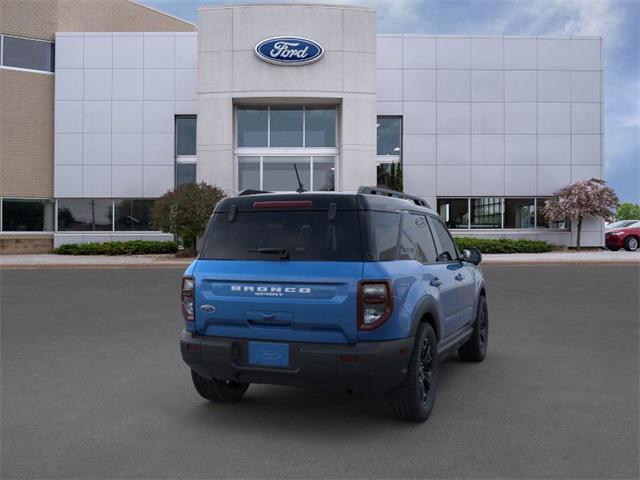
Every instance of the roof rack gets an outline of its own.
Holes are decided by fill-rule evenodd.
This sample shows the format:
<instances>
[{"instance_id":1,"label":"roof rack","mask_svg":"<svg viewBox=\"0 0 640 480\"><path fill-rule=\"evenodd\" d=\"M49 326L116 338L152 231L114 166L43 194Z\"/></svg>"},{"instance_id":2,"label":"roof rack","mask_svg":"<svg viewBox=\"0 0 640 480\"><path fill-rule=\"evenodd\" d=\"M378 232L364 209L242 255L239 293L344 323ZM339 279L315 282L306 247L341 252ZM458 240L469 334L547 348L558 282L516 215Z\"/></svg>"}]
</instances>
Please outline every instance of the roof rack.
<instances>
[{"instance_id":1,"label":"roof rack","mask_svg":"<svg viewBox=\"0 0 640 480\"><path fill-rule=\"evenodd\" d=\"M397 198L407 200L412 202L419 206L431 208L429 204L423 199L419 197L396 191L388 189L381 188L369 186L360 186L357 191L358 194L366 194L384 196Z\"/></svg>"},{"instance_id":2,"label":"roof rack","mask_svg":"<svg viewBox=\"0 0 640 480\"><path fill-rule=\"evenodd\" d=\"M274 192L268 191L256 190L250 189L246 189L239 193L238 196L243 196L259 194L273 193Z\"/></svg>"}]
</instances>

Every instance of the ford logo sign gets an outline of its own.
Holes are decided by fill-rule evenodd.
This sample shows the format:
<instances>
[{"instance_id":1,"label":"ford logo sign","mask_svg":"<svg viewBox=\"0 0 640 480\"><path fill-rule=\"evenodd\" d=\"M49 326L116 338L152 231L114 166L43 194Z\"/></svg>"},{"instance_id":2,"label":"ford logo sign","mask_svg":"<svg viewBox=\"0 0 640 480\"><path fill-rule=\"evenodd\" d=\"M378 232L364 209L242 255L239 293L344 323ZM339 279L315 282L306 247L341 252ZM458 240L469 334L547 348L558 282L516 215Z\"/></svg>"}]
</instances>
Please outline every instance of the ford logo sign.
<instances>
[{"instance_id":1,"label":"ford logo sign","mask_svg":"<svg viewBox=\"0 0 640 480\"><path fill-rule=\"evenodd\" d=\"M324 52L323 47L318 43L312 40L300 37L274 37L263 40L255 46L255 54L262 60L269 63L280 65L304 65L312 63L320 59Z\"/></svg>"}]
</instances>

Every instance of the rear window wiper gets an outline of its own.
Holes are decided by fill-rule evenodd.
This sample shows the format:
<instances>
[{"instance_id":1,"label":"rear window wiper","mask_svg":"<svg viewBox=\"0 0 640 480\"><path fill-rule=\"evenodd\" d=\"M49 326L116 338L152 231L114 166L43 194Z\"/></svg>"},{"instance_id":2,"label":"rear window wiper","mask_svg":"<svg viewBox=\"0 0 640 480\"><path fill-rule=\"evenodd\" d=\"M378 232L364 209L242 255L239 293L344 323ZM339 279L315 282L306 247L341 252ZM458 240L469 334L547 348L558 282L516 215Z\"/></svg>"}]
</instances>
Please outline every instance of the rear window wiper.
<instances>
[{"instance_id":1,"label":"rear window wiper","mask_svg":"<svg viewBox=\"0 0 640 480\"><path fill-rule=\"evenodd\" d=\"M274 254L279 255L281 259L289 259L289 253L287 249L278 247L263 247L265 248L251 249L247 251L253 253Z\"/></svg>"}]
</instances>

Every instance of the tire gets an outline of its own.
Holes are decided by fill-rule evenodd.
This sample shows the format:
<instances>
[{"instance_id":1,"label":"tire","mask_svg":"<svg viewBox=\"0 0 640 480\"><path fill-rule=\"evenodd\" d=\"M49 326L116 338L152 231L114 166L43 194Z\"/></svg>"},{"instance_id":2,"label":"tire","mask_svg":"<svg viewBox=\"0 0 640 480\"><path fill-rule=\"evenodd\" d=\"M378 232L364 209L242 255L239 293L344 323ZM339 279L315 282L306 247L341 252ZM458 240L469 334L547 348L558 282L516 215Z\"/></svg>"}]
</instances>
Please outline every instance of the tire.
<instances>
[{"instance_id":1,"label":"tire","mask_svg":"<svg viewBox=\"0 0 640 480\"><path fill-rule=\"evenodd\" d=\"M640 243L637 236L630 236L626 238L624 242L624 246L625 250L630 251L634 251L638 250L639 244Z\"/></svg>"},{"instance_id":2,"label":"tire","mask_svg":"<svg viewBox=\"0 0 640 480\"><path fill-rule=\"evenodd\" d=\"M473 333L467 342L458 349L458 353L461 360L471 362L479 362L483 361L486 355L488 345L489 321L487 303L484 296L480 296L479 301L478 310L474 324Z\"/></svg>"},{"instance_id":3,"label":"tire","mask_svg":"<svg viewBox=\"0 0 640 480\"><path fill-rule=\"evenodd\" d=\"M423 323L419 328L416 337L406 376L402 384L397 388L386 394L389 413L398 420L416 422L425 422L429 417L433 409L436 395L437 379L437 340L433 329L429 324Z\"/></svg>"},{"instance_id":4,"label":"tire","mask_svg":"<svg viewBox=\"0 0 640 480\"><path fill-rule=\"evenodd\" d=\"M241 399L249 387L249 383L239 383L231 381L222 381L214 379L208 379L201 376L191 369L191 375L194 386L199 395L206 399L211 401L228 402L228 403L237 402Z\"/></svg>"}]
</instances>

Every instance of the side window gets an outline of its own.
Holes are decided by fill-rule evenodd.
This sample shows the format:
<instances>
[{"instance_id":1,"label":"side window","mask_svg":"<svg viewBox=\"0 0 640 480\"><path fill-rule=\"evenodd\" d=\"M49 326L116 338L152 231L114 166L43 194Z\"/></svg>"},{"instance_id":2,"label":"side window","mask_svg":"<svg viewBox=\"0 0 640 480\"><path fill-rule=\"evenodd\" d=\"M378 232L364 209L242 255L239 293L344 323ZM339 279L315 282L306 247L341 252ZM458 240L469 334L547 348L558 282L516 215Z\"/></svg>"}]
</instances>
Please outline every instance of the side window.
<instances>
[{"instance_id":1,"label":"side window","mask_svg":"<svg viewBox=\"0 0 640 480\"><path fill-rule=\"evenodd\" d=\"M426 217L422 215L413 215L416 234L416 243L418 258L422 263L426 263L435 262L437 257L437 252L433 237L427 221Z\"/></svg>"},{"instance_id":2,"label":"side window","mask_svg":"<svg viewBox=\"0 0 640 480\"><path fill-rule=\"evenodd\" d=\"M368 213L371 227L370 235L372 243L371 248L372 259L380 261L391 260L396 260L396 247L398 243L400 220L400 215L396 213L372 211Z\"/></svg>"},{"instance_id":3,"label":"side window","mask_svg":"<svg viewBox=\"0 0 640 480\"><path fill-rule=\"evenodd\" d=\"M457 250L454 241L441 220L434 218L430 218L430 223L435 235L439 239L440 249L437 261L445 262L454 260L458 258Z\"/></svg>"},{"instance_id":4,"label":"side window","mask_svg":"<svg viewBox=\"0 0 640 480\"><path fill-rule=\"evenodd\" d=\"M406 212L401 213L401 224L397 258L399 260L414 260L421 261L418 255L416 244L416 240L414 220L414 216Z\"/></svg>"}]
</instances>

